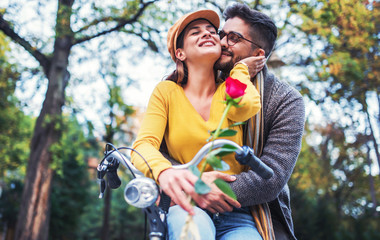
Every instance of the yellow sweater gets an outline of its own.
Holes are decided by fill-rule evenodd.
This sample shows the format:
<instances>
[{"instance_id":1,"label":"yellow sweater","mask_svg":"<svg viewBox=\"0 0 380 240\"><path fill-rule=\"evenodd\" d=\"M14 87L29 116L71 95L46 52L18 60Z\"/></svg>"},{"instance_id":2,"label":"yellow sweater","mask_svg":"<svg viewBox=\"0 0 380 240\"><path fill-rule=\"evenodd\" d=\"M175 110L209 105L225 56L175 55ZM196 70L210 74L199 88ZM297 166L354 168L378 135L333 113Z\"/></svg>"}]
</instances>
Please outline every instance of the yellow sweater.
<instances>
[{"instance_id":1,"label":"yellow sweater","mask_svg":"<svg viewBox=\"0 0 380 240\"><path fill-rule=\"evenodd\" d=\"M222 102L225 97L225 82L219 85L213 97L210 110L210 117L206 122L195 109L186 96L182 87L172 81L162 81L156 87L151 95L143 121L136 140L132 147L141 154L147 161L153 172L154 177L156 180L161 172L173 166L158 150L164 137L171 157L182 163L189 162L206 142L210 136L209 132L216 129L222 116L225 106ZM254 86L251 82L247 67L243 64L237 64L231 72L230 76L248 85L240 104L242 107L238 108L232 107L228 113L227 118L223 123L222 128L226 128L234 122L246 121L257 113L261 107L259 94ZM222 158L231 168L224 173L233 174L237 174L243 171L243 167L235 160L234 154L230 154ZM150 173L149 169L143 159L135 153L131 152L132 162L145 176L152 177ZM234 128L239 132L234 136L225 138L233 141L242 146L242 127L238 126ZM211 171L212 169L209 165L205 171ZM198 165L202 166L202 162Z\"/></svg>"}]
</instances>

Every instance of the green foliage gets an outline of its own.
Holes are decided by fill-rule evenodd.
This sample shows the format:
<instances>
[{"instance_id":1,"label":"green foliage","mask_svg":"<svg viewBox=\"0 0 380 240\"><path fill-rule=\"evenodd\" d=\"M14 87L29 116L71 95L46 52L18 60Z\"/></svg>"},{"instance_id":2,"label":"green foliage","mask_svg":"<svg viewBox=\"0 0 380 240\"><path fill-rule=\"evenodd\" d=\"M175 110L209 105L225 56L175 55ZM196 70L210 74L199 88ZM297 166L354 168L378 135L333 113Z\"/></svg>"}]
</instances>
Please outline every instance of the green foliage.
<instances>
[{"instance_id":1,"label":"green foliage","mask_svg":"<svg viewBox=\"0 0 380 240\"><path fill-rule=\"evenodd\" d=\"M221 129L219 133L219 137L227 137L236 135L237 131L232 129L227 128L225 129ZM211 134L209 141L212 138L215 133L216 130L215 130L211 132L210 131L210 136Z\"/></svg>"},{"instance_id":2,"label":"green foliage","mask_svg":"<svg viewBox=\"0 0 380 240\"><path fill-rule=\"evenodd\" d=\"M226 144L221 147L210 152L210 155L214 156L218 156L222 157L227 155L230 154L234 153L237 149L235 146Z\"/></svg>"},{"instance_id":3,"label":"green foliage","mask_svg":"<svg viewBox=\"0 0 380 240\"><path fill-rule=\"evenodd\" d=\"M9 43L7 38L0 32L0 147L0 226L6 231L13 232L15 227L21 198L27 160L28 159L30 138L32 133L33 121L31 117L25 115L19 108L19 101L14 95L15 87L20 75L16 65L9 63L7 54L9 50Z\"/></svg>"},{"instance_id":4,"label":"green foliage","mask_svg":"<svg viewBox=\"0 0 380 240\"><path fill-rule=\"evenodd\" d=\"M200 179L198 179L195 184L194 186L196 193L201 194L206 194L210 192L211 190L211 188L204 182Z\"/></svg>"},{"instance_id":5,"label":"green foliage","mask_svg":"<svg viewBox=\"0 0 380 240\"><path fill-rule=\"evenodd\" d=\"M17 217L22 193L23 183L18 176L8 176L5 178L3 178L0 187L1 187L0 204L0 224L2 228L11 231L14 229L17 221Z\"/></svg>"},{"instance_id":6,"label":"green foliage","mask_svg":"<svg viewBox=\"0 0 380 240\"><path fill-rule=\"evenodd\" d=\"M213 155L210 154L207 158L206 162L212 166L214 170L222 169L223 167L222 165L222 161L220 157Z\"/></svg>"},{"instance_id":7,"label":"green foliage","mask_svg":"<svg viewBox=\"0 0 380 240\"><path fill-rule=\"evenodd\" d=\"M119 170L119 175L121 179L122 183L121 187L112 191L112 195L110 219L110 232L109 239L119 239L121 240L126 238L131 239L143 239L144 233L144 214L141 210L126 203L124 199L124 185L130 180L130 176ZM78 224L78 228L75 239L91 239L95 240L100 239L101 234L100 231L102 224L104 203L103 199L98 199L99 190L99 186L96 180L92 179L90 186L90 194L87 203L83 206L84 211Z\"/></svg>"},{"instance_id":8,"label":"green foliage","mask_svg":"<svg viewBox=\"0 0 380 240\"><path fill-rule=\"evenodd\" d=\"M347 143L344 129L335 124L311 129L307 123L305 136L299 158L290 181L291 198L296 236L301 239L374 239L380 234L379 227L380 218L373 207L372 200L368 186L370 175L365 170L363 161L366 155L365 141L357 141L353 143ZM376 199L380 198L380 179L374 177ZM314 144L312 140L316 138L321 138L320 142ZM368 224L360 224L364 221Z\"/></svg>"},{"instance_id":9,"label":"green foliage","mask_svg":"<svg viewBox=\"0 0 380 240\"><path fill-rule=\"evenodd\" d=\"M18 107L19 101L14 95L15 87L20 75L15 65L9 63L6 54L9 49L8 46L8 42L4 35L0 32L0 114L0 155L2 156L0 162L0 177L4 177L6 170L19 170L24 173L25 169L23 165L28 157L29 149L29 142L33 125L31 118L26 116Z\"/></svg>"},{"instance_id":10,"label":"green foliage","mask_svg":"<svg viewBox=\"0 0 380 240\"><path fill-rule=\"evenodd\" d=\"M342 97L350 101L354 100L362 104L365 102L365 92L370 91L374 91L379 94L380 77L379 44L378 37L380 22L379 4L376 2L370 3L367 1L337 1L315 0L307 3L299 4L291 4L293 11L297 13L303 19L303 23L300 28L307 34L310 39L314 36L318 37L324 45L323 49L313 61L318 73L310 76L313 81L325 81L329 83L329 88L326 88L327 96L331 96L334 101L339 102Z\"/></svg>"},{"instance_id":11,"label":"green foliage","mask_svg":"<svg viewBox=\"0 0 380 240\"><path fill-rule=\"evenodd\" d=\"M49 235L50 239L61 239L76 238L75 234L78 230L80 217L84 211L84 206L88 204L90 185L88 174L88 167L86 163L86 153L90 150L92 146L88 144L87 140L83 133L82 127L74 118L64 118L63 123L64 127L62 136L59 142L55 144L54 155L54 159L60 159L59 164L56 168L57 173L54 178L52 185L51 206L51 212L50 231Z\"/></svg>"},{"instance_id":12,"label":"green foliage","mask_svg":"<svg viewBox=\"0 0 380 240\"><path fill-rule=\"evenodd\" d=\"M241 101L242 97L235 98L231 98L227 93L226 95L226 101L231 102L233 107L239 108L243 106L238 104L241 102L239 101Z\"/></svg>"},{"instance_id":13,"label":"green foliage","mask_svg":"<svg viewBox=\"0 0 380 240\"><path fill-rule=\"evenodd\" d=\"M230 184L228 184L224 181L220 179L216 179L214 182L219 189L227 195L234 199L235 200L237 200L236 194L233 192L229 185Z\"/></svg>"},{"instance_id":14,"label":"green foliage","mask_svg":"<svg viewBox=\"0 0 380 240\"><path fill-rule=\"evenodd\" d=\"M189 169L193 174L199 178L201 176L201 172L199 170L197 166L192 165L192 166L189 167Z\"/></svg>"},{"instance_id":15,"label":"green foliage","mask_svg":"<svg viewBox=\"0 0 380 240\"><path fill-rule=\"evenodd\" d=\"M359 1L323 0L301 1L288 1L293 17L301 20L297 26L305 35L311 52L301 64L306 64L308 82L304 82L302 92L318 105L326 119L319 120L317 125L307 125L303 147L291 181L293 206L296 232L300 239L375 239L379 232L379 211L375 209L380 195L379 189L380 185L378 176L374 176L372 169L374 156L379 163L378 146L373 129L379 129L379 115L374 117L368 110L371 106L378 109L380 89L379 35L380 18L378 1ZM308 222L303 213L309 217Z\"/></svg>"}]
</instances>

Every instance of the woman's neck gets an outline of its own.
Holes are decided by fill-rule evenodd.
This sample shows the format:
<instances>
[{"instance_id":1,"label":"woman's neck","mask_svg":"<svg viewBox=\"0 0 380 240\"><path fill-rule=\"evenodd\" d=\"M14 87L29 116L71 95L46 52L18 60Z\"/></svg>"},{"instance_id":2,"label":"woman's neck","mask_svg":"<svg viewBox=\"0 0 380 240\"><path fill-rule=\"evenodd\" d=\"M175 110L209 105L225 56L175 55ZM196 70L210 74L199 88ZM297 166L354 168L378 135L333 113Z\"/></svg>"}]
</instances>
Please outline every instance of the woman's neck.
<instances>
[{"instance_id":1,"label":"woman's neck","mask_svg":"<svg viewBox=\"0 0 380 240\"><path fill-rule=\"evenodd\" d=\"M215 77L215 73L212 65L208 64L188 64L187 69L188 67L188 79L186 84L184 87L185 92L197 97L202 98L206 98L212 96L215 92L216 88Z\"/></svg>"}]
</instances>

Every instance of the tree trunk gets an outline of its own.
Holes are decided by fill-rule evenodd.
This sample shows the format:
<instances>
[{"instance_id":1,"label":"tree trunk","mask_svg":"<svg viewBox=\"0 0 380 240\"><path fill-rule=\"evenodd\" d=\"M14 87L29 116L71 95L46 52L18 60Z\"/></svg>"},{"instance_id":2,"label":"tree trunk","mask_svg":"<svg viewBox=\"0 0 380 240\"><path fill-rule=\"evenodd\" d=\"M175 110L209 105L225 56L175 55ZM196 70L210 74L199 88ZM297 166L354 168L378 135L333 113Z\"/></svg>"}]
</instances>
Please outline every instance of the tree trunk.
<instances>
[{"instance_id":1,"label":"tree trunk","mask_svg":"<svg viewBox=\"0 0 380 240\"><path fill-rule=\"evenodd\" d=\"M101 240L108 240L109 238L109 231L111 207L112 192L108 185L108 179L107 177L107 182L105 195L104 204L103 215L103 219L101 231ZM111 110L109 114L109 115L111 122L107 127L106 125L106 135L103 139L108 143L112 143L115 132L112 126L112 123L114 120L114 114L112 111L113 104L112 102L110 108Z\"/></svg>"},{"instance_id":2,"label":"tree trunk","mask_svg":"<svg viewBox=\"0 0 380 240\"><path fill-rule=\"evenodd\" d=\"M50 166L52 158L51 146L59 140L61 133L60 125L62 109L64 102L64 93L67 81L69 76L67 71L68 61L71 46L71 42L69 38L60 38L56 40L54 54L50 64L48 75L49 84L41 112L36 122L33 137L31 143L31 151L26 174L24 190L23 191L15 238L17 240L48 240L48 235L50 212L50 198L52 178L54 173Z\"/></svg>"},{"instance_id":3,"label":"tree trunk","mask_svg":"<svg viewBox=\"0 0 380 240\"><path fill-rule=\"evenodd\" d=\"M375 154L377 161L379 169L380 169L380 157L379 146L376 140L375 134L372 125L369 112L368 111L368 107L369 106L365 105L365 112L367 119L370 131L370 136L372 140L374 147ZM380 176L380 173L379 174Z\"/></svg>"},{"instance_id":4,"label":"tree trunk","mask_svg":"<svg viewBox=\"0 0 380 240\"><path fill-rule=\"evenodd\" d=\"M369 182L371 201L373 205L373 210L374 216L378 216L378 214L376 210L377 208L376 192L375 187L374 179L371 173L372 169L372 162L370 156L370 145L369 147L367 142L366 147L367 145L367 163L369 167L369 173L368 178L369 176Z\"/></svg>"},{"instance_id":5,"label":"tree trunk","mask_svg":"<svg viewBox=\"0 0 380 240\"><path fill-rule=\"evenodd\" d=\"M101 232L101 240L108 240L109 238L109 228L110 216L111 196L112 192L110 188L106 184L106 191L104 200L103 219L102 227Z\"/></svg>"}]
</instances>

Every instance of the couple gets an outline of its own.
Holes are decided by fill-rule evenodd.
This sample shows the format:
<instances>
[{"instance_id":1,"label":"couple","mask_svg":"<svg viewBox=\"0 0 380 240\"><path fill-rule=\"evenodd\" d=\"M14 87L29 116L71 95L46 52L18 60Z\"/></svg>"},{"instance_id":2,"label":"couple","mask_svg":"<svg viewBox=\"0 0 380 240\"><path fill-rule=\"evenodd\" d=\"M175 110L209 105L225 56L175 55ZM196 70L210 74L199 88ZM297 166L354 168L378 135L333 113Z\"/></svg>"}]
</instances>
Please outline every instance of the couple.
<instances>
[{"instance_id":1,"label":"couple","mask_svg":"<svg viewBox=\"0 0 380 240\"><path fill-rule=\"evenodd\" d=\"M269 17L242 4L234 4L225 10L226 23L218 34L219 16L211 10L203 10L185 15L173 25L168 34L168 50L177 67L169 79L158 84L151 96L145 117L133 147L147 159L152 170L153 177L144 162L132 152L132 160L136 167L146 175L155 178L162 190L166 192L177 205L170 207L168 217L169 239L178 239L187 212L193 215L200 232L202 239L262 239L263 232L256 229L263 223L257 222L257 208L251 206L261 206L265 211L269 225L273 224L275 239L295 239L291 217L289 195L287 184L299 154L304 123L304 105L301 95L287 84L280 81L267 71L266 67L258 74L265 62L265 58L271 53L277 36L277 30L273 22ZM274 170L274 176L268 180L264 180L250 170L246 171L233 159L224 159L231 167L230 172L209 171L204 173L204 182L209 183L218 178L228 181L237 196L237 201L230 198L215 187L207 195L196 195L193 185L198 178L186 170L175 170L159 151L160 146L164 139L171 157L182 163L190 161L196 152L205 144L211 130L216 129L214 118L218 122L222 107L220 102L224 97L225 84L219 82L216 69L248 85L243 99L244 107L231 112L224 126L229 126L229 122L249 120L244 127L237 127L238 133L232 141L254 147L259 158ZM190 195L199 207L192 207L186 195Z\"/></svg>"}]
</instances>

